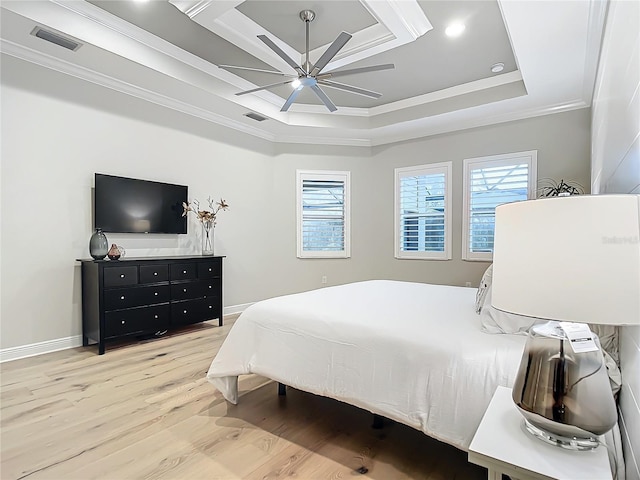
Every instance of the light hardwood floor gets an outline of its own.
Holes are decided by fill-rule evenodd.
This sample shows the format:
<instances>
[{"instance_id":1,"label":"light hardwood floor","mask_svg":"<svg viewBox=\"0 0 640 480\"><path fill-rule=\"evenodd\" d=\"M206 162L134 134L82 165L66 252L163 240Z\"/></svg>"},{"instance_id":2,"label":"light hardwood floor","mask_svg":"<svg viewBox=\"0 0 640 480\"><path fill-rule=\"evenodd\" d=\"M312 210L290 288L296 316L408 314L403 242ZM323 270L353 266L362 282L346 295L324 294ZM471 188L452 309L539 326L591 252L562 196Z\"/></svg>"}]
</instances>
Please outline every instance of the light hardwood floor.
<instances>
[{"instance_id":1,"label":"light hardwood floor","mask_svg":"<svg viewBox=\"0 0 640 480\"><path fill-rule=\"evenodd\" d=\"M241 377L239 384L241 396L238 406L230 405L204 377L208 367L234 320L230 317L223 328L212 323L200 324L155 340L107 346L106 355L98 356L96 347L71 349L1 364L0 426L1 430L0 479L223 479L331 479L354 478L384 480L407 479L485 479L486 470L468 463L464 452L436 441L404 425L386 421L383 430L370 429L372 418L370 413L333 400L290 389L285 397L278 397L276 383L255 375Z\"/></svg>"}]
</instances>

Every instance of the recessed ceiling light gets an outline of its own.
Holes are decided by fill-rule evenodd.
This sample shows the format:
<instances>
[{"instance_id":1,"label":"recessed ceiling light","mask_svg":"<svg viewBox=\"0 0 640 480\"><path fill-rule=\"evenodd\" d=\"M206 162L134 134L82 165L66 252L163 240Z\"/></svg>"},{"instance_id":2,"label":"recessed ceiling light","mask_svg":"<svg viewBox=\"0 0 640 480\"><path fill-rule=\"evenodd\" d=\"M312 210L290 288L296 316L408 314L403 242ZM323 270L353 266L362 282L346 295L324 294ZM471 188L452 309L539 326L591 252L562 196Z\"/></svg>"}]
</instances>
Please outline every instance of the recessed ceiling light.
<instances>
[{"instance_id":1,"label":"recessed ceiling light","mask_svg":"<svg viewBox=\"0 0 640 480\"><path fill-rule=\"evenodd\" d=\"M464 24L460 23L452 23L446 28L445 33L447 36L452 37L456 37L462 34L464 31L466 27Z\"/></svg>"},{"instance_id":2,"label":"recessed ceiling light","mask_svg":"<svg viewBox=\"0 0 640 480\"><path fill-rule=\"evenodd\" d=\"M491 66L491 72L496 73L503 71L504 67L504 63L500 63L502 62L498 63L497 63Z\"/></svg>"}]
</instances>

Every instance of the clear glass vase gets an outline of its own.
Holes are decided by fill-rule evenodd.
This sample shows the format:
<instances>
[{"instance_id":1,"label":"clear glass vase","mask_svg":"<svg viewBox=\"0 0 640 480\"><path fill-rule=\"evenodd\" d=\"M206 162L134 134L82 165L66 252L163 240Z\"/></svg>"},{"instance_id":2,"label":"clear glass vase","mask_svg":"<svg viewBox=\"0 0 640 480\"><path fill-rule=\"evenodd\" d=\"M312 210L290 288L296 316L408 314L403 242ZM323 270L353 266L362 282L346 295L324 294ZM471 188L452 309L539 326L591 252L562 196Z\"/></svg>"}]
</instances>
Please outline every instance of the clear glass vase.
<instances>
[{"instance_id":1,"label":"clear glass vase","mask_svg":"<svg viewBox=\"0 0 640 480\"><path fill-rule=\"evenodd\" d=\"M202 221L202 255L214 255L214 221Z\"/></svg>"}]
</instances>

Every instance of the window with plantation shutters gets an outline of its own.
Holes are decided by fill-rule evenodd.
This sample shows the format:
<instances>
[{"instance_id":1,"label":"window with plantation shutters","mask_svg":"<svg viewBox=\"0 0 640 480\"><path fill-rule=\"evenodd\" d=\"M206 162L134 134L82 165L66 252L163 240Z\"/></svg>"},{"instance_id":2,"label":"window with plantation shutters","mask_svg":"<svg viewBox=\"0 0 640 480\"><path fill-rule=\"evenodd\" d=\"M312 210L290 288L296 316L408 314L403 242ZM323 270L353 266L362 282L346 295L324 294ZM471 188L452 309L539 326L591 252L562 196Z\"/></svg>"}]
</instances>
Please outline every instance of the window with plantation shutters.
<instances>
[{"instance_id":1,"label":"window with plantation shutters","mask_svg":"<svg viewBox=\"0 0 640 480\"><path fill-rule=\"evenodd\" d=\"M440 163L395 169L395 258L438 260L447 260L451 258L451 162Z\"/></svg>"},{"instance_id":2,"label":"window with plantation shutters","mask_svg":"<svg viewBox=\"0 0 640 480\"><path fill-rule=\"evenodd\" d=\"M297 170L297 257L302 258L345 258L350 256L350 211L349 207L350 195L350 172L330 171L307 171Z\"/></svg>"},{"instance_id":3,"label":"window with plantation shutters","mask_svg":"<svg viewBox=\"0 0 640 480\"><path fill-rule=\"evenodd\" d=\"M537 150L516 153L469 159L464 159L463 238L462 246L463 250L462 255L464 260L492 261L493 252L495 221L495 209L498 205L535 198L535 190L537 171Z\"/></svg>"}]
</instances>

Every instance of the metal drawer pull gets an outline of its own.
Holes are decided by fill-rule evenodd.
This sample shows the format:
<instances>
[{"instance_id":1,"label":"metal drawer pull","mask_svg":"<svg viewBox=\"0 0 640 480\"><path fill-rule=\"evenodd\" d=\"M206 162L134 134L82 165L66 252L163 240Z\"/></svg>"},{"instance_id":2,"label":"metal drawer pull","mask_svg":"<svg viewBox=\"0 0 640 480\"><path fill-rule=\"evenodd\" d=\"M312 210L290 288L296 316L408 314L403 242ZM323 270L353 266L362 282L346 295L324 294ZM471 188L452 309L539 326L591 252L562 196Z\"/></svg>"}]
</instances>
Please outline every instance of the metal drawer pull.
<instances>
[{"instance_id":1,"label":"metal drawer pull","mask_svg":"<svg viewBox=\"0 0 640 480\"><path fill-rule=\"evenodd\" d=\"M208 271L211 272L212 270L212 268L209 268Z\"/></svg>"},{"instance_id":2,"label":"metal drawer pull","mask_svg":"<svg viewBox=\"0 0 640 480\"><path fill-rule=\"evenodd\" d=\"M184 287L183 292L185 292L186 294L187 290L186 287L185 289Z\"/></svg>"},{"instance_id":3,"label":"metal drawer pull","mask_svg":"<svg viewBox=\"0 0 640 480\"><path fill-rule=\"evenodd\" d=\"M121 278L125 278L125 274L121 274L120 277Z\"/></svg>"},{"instance_id":4,"label":"metal drawer pull","mask_svg":"<svg viewBox=\"0 0 640 480\"><path fill-rule=\"evenodd\" d=\"M212 305L208 305L210 306L207 308L212 309Z\"/></svg>"},{"instance_id":5,"label":"metal drawer pull","mask_svg":"<svg viewBox=\"0 0 640 480\"><path fill-rule=\"evenodd\" d=\"M158 317L158 315L154 315L154 318L157 319Z\"/></svg>"},{"instance_id":6,"label":"metal drawer pull","mask_svg":"<svg viewBox=\"0 0 640 480\"><path fill-rule=\"evenodd\" d=\"M187 310L184 310L183 313L186 314L187 312Z\"/></svg>"},{"instance_id":7,"label":"metal drawer pull","mask_svg":"<svg viewBox=\"0 0 640 480\"><path fill-rule=\"evenodd\" d=\"M125 297L123 294L120 298L122 299L120 300L124 300L125 298Z\"/></svg>"},{"instance_id":8,"label":"metal drawer pull","mask_svg":"<svg viewBox=\"0 0 640 480\"><path fill-rule=\"evenodd\" d=\"M157 296L158 294L158 292L154 292L154 296Z\"/></svg>"},{"instance_id":9,"label":"metal drawer pull","mask_svg":"<svg viewBox=\"0 0 640 480\"><path fill-rule=\"evenodd\" d=\"M209 285L208 288L211 289L212 289L212 285Z\"/></svg>"},{"instance_id":10,"label":"metal drawer pull","mask_svg":"<svg viewBox=\"0 0 640 480\"><path fill-rule=\"evenodd\" d=\"M158 275L158 272L154 272L153 275L156 276Z\"/></svg>"},{"instance_id":11,"label":"metal drawer pull","mask_svg":"<svg viewBox=\"0 0 640 480\"><path fill-rule=\"evenodd\" d=\"M124 325L125 323L124 319L123 321L122 319L121 324Z\"/></svg>"},{"instance_id":12,"label":"metal drawer pull","mask_svg":"<svg viewBox=\"0 0 640 480\"><path fill-rule=\"evenodd\" d=\"M183 274L186 274L188 272L185 270L184 269Z\"/></svg>"}]
</instances>

